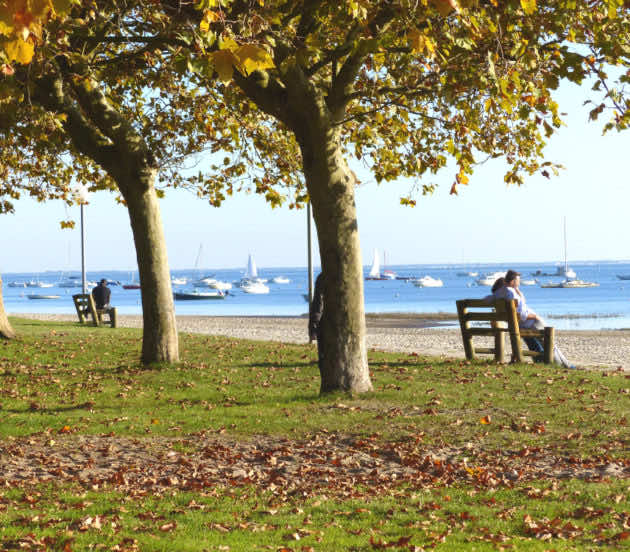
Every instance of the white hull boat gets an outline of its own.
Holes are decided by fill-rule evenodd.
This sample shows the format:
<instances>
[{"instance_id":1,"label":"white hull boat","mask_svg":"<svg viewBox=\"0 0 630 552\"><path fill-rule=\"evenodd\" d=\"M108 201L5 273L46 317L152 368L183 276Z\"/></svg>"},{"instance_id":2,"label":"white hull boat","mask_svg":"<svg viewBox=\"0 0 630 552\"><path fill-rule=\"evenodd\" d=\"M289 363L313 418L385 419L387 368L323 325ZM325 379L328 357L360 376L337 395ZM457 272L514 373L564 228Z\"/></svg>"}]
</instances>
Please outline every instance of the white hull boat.
<instances>
[{"instance_id":1,"label":"white hull boat","mask_svg":"<svg viewBox=\"0 0 630 552\"><path fill-rule=\"evenodd\" d=\"M261 282L257 281L252 281L248 282L242 283L240 287L243 292L250 294L268 294L270 290L268 286Z\"/></svg>"},{"instance_id":2,"label":"white hull boat","mask_svg":"<svg viewBox=\"0 0 630 552\"><path fill-rule=\"evenodd\" d=\"M57 295L37 294L28 294L27 297L34 300L39 299L46 299L50 300L55 299L59 299L60 297L61 296Z\"/></svg>"},{"instance_id":3,"label":"white hull boat","mask_svg":"<svg viewBox=\"0 0 630 552\"><path fill-rule=\"evenodd\" d=\"M502 277L505 277L506 271L496 271L496 272L484 275L477 280L476 281L477 284L483 286L492 286L496 280Z\"/></svg>"},{"instance_id":4,"label":"white hull boat","mask_svg":"<svg viewBox=\"0 0 630 552\"><path fill-rule=\"evenodd\" d=\"M444 282L440 279L435 279L428 275L427 275L411 282L417 287L442 287Z\"/></svg>"},{"instance_id":5,"label":"white hull boat","mask_svg":"<svg viewBox=\"0 0 630 552\"><path fill-rule=\"evenodd\" d=\"M277 276L272 279L272 282L278 284L287 284L291 281L289 279L283 276Z\"/></svg>"},{"instance_id":6,"label":"white hull boat","mask_svg":"<svg viewBox=\"0 0 630 552\"><path fill-rule=\"evenodd\" d=\"M593 282L589 282L577 279L567 280L560 282L550 282L543 284L541 284L540 288L585 288L598 287L600 284Z\"/></svg>"}]
</instances>

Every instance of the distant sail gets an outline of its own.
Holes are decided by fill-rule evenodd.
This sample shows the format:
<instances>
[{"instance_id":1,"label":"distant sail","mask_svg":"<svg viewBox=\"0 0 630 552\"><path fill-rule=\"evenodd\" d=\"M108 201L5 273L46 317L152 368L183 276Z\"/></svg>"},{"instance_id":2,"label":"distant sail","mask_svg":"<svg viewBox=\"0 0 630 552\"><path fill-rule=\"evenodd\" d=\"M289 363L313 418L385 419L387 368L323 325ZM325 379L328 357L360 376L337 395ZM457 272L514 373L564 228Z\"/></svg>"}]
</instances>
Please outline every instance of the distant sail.
<instances>
[{"instance_id":1,"label":"distant sail","mask_svg":"<svg viewBox=\"0 0 630 552\"><path fill-rule=\"evenodd\" d=\"M377 278L380 276L380 262L379 258L378 251L377 249L374 249L373 263L372 264L369 274L370 277Z\"/></svg>"},{"instance_id":2,"label":"distant sail","mask_svg":"<svg viewBox=\"0 0 630 552\"><path fill-rule=\"evenodd\" d=\"M257 268L252 254L249 254L247 267L245 275L245 278L252 279L256 278L258 277Z\"/></svg>"}]
</instances>

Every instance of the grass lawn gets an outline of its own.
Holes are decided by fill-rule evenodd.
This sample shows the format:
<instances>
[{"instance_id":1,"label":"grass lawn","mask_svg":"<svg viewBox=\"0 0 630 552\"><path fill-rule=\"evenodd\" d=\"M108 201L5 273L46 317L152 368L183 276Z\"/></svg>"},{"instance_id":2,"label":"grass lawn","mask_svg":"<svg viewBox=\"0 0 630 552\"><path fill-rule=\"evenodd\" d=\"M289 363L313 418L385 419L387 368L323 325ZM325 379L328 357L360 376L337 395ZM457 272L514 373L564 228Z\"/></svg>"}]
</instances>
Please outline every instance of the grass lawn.
<instances>
[{"instance_id":1,"label":"grass lawn","mask_svg":"<svg viewBox=\"0 0 630 552\"><path fill-rule=\"evenodd\" d=\"M595 549L630 550L630 376L622 372L571 371L539 365L499 365L369 352L374 392L357 396L338 394L320 397L315 347L181 334L179 365L139 366L141 331L11 319L20 339L0 343L0 550L199 550L586 550Z\"/></svg>"}]
</instances>

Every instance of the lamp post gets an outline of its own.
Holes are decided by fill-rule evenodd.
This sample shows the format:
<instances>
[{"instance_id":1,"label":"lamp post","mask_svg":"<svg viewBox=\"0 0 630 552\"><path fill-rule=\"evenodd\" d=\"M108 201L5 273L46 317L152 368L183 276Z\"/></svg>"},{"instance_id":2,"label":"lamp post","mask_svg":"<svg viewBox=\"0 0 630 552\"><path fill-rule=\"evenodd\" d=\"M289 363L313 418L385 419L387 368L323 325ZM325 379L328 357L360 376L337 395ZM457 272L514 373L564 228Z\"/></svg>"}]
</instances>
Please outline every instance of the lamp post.
<instances>
[{"instance_id":1,"label":"lamp post","mask_svg":"<svg viewBox=\"0 0 630 552\"><path fill-rule=\"evenodd\" d=\"M309 200L307 204L307 245L308 267L308 297L309 309L313 299L313 270L312 247L311 205Z\"/></svg>"},{"instance_id":2,"label":"lamp post","mask_svg":"<svg viewBox=\"0 0 630 552\"><path fill-rule=\"evenodd\" d=\"M81 260L82 282L82 293L86 295L87 291L86 273L85 264L85 236L84 213L84 207L88 202L88 197L89 195L87 186L80 186L77 190L77 197L80 204L80 214L81 236Z\"/></svg>"}]
</instances>

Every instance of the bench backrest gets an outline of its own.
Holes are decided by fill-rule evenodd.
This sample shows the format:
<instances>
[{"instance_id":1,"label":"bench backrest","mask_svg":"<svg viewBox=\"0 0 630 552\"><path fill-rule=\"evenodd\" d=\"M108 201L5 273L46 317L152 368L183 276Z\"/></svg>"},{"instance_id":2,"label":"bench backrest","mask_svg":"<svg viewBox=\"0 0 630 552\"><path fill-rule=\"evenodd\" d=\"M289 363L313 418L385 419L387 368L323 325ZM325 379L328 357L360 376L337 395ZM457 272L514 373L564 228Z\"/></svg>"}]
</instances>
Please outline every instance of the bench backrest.
<instances>
[{"instance_id":1,"label":"bench backrest","mask_svg":"<svg viewBox=\"0 0 630 552\"><path fill-rule=\"evenodd\" d=\"M554 331L553 327L546 327L542 330L530 329L520 329L518 319L515 299L464 299L456 301L460 326L466 357L470 360L474 359L477 353L494 354L496 362L502 362L505 350L505 333L509 334L513 360L523 362L524 355L536 357L542 355L545 362L549 363L553 362ZM540 353L531 351L523 351L521 344L521 337L535 337L543 340L544 352ZM473 336L494 336L494 348L487 348L475 347L472 340Z\"/></svg>"}]
</instances>

